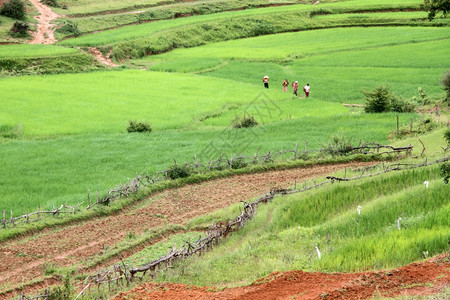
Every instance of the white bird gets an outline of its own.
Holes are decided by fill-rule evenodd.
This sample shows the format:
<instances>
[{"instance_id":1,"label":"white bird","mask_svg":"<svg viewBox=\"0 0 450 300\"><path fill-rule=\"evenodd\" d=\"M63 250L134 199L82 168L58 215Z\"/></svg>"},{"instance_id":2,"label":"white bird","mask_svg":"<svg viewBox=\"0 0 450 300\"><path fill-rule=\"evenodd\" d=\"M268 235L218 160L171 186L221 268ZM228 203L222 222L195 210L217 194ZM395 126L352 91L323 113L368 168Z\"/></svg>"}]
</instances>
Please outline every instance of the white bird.
<instances>
[{"instance_id":1,"label":"white bird","mask_svg":"<svg viewBox=\"0 0 450 300\"><path fill-rule=\"evenodd\" d=\"M400 216L397 221L397 226L399 231L400 229L400 222L402 219Z\"/></svg>"},{"instance_id":2,"label":"white bird","mask_svg":"<svg viewBox=\"0 0 450 300\"><path fill-rule=\"evenodd\" d=\"M357 210L357 211L360 216L361 212L361 208L363 207L359 206L358 205Z\"/></svg>"},{"instance_id":3,"label":"white bird","mask_svg":"<svg viewBox=\"0 0 450 300\"><path fill-rule=\"evenodd\" d=\"M321 259L321 253L318 247L319 246L315 246L316 252L317 250L318 258Z\"/></svg>"},{"instance_id":4,"label":"white bird","mask_svg":"<svg viewBox=\"0 0 450 300\"><path fill-rule=\"evenodd\" d=\"M300 228L302 227L298 226L298 230L302 229Z\"/></svg>"},{"instance_id":5,"label":"white bird","mask_svg":"<svg viewBox=\"0 0 450 300\"><path fill-rule=\"evenodd\" d=\"M429 182L430 181L424 181L424 183L426 187L427 188L428 188Z\"/></svg>"}]
</instances>

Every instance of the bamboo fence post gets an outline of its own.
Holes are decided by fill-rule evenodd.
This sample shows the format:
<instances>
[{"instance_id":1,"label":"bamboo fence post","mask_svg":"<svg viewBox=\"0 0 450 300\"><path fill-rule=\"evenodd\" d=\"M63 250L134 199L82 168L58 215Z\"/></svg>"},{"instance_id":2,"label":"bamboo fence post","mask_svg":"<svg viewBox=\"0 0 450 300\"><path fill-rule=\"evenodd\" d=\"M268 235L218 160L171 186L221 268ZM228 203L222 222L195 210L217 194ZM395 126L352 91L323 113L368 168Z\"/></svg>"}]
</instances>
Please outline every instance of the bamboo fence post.
<instances>
[{"instance_id":1,"label":"bamboo fence post","mask_svg":"<svg viewBox=\"0 0 450 300\"><path fill-rule=\"evenodd\" d=\"M3 227L6 228L6 213L4 209L3 212Z\"/></svg>"},{"instance_id":2,"label":"bamboo fence post","mask_svg":"<svg viewBox=\"0 0 450 300\"><path fill-rule=\"evenodd\" d=\"M196 155L197 154L194 154L195 162L195 166L197 170L197 173L200 173L199 168L198 159Z\"/></svg>"},{"instance_id":3,"label":"bamboo fence post","mask_svg":"<svg viewBox=\"0 0 450 300\"><path fill-rule=\"evenodd\" d=\"M310 141L306 140L305 143L305 155L304 153L305 159L307 159L308 155L308 142Z\"/></svg>"},{"instance_id":4,"label":"bamboo fence post","mask_svg":"<svg viewBox=\"0 0 450 300\"><path fill-rule=\"evenodd\" d=\"M296 144L294 155L294 162L297 158L297 156L298 144Z\"/></svg>"},{"instance_id":5,"label":"bamboo fence post","mask_svg":"<svg viewBox=\"0 0 450 300\"><path fill-rule=\"evenodd\" d=\"M10 221L13 225L15 227L14 219L13 218L13 214L12 210L10 211L11 215L10 213L11 219L11 221Z\"/></svg>"},{"instance_id":6,"label":"bamboo fence post","mask_svg":"<svg viewBox=\"0 0 450 300\"><path fill-rule=\"evenodd\" d=\"M410 125L410 129L409 133L412 133L413 125L413 118L411 118Z\"/></svg>"},{"instance_id":7,"label":"bamboo fence post","mask_svg":"<svg viewBox=\"0 0 450 300\"><path fill-rule=\"evenodd\" d=\"M397 122L397 137L399 134L399 115L396 116Z\"/></svg>"},{"instance_id":8,"label":"bamboo fence post","mask_svg":"<svg viewBox=\"0 0 450 300\"><path fill-rule=\"evenodd\" d=\"M38 217L38 219L39 221L41 217L40 214L40 206L39 204L37 213Z\"/></svg>"}]
</instances>

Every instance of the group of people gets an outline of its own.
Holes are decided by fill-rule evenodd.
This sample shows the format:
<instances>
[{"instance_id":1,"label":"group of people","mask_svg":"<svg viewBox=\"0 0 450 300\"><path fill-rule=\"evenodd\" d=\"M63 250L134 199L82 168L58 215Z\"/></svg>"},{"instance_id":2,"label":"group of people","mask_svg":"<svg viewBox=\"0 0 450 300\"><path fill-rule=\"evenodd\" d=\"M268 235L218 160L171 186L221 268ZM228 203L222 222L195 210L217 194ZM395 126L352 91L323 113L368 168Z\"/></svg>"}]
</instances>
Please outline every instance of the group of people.
<instances>
[{"instance_id":1,"label":"group of people","mask_svg":"<svg viewBox=\"0 0 450 300\"><path fill-rule=\"evenodd\" d=\"M299 86L298 81L293 81L291 85L292 86L293 94L297 96L298 96L298 90ZM303 88L303 90L305 94L306 97L309 97L310 91L310 86L308 82ZM289 85L289 83L288 79L286 79L282 82L283 92L287 92L287 89ZM267 75L263 77L263 81L264 85L265 88L269 88L269 78Z\"/></svg>"}]
</instances>

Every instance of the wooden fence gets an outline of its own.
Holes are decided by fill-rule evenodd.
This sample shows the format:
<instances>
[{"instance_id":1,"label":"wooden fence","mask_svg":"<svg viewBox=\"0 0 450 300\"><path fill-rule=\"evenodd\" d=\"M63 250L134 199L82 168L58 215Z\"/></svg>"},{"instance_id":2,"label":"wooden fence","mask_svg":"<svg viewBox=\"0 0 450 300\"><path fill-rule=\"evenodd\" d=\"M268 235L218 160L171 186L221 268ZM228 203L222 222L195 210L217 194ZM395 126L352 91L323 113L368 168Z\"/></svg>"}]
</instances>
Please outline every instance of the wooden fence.
<instances>
[{"instance_id":1,"label":"wooden fence","mask_svg":"<svg viewBox=\"0 0 450 300\"><path fill-rule=\"evenodd\" d=\"M218 159L201 164L195 154L193 162L185 162L182 166L189 171L188 174L199 173L206 173L213 170L235 169L250 165L255 165L273 162L286 161L294 161L300 159L306 160L314 153L320 153L334 155L350 155L354 154L373 155L396 154L404 153L410 154L414 146L396 147L374 143L361 144L356 147L348 147L340 148L331 144L326 148L315 150L308 150L308 142L306 142L304 150L300 150L297 143L293 150L284 150L276 152L269 152L265 154L258 154L259 148L254 155L246 156L236 154L232 155L228 160L223 153ZM108 204L120 198L127 197L136 193L143 187L172 178L170 174L180 167L174 160L174 166L169 169L157 172L152 176L147 172L139 174L131 180L112 189L107 192L106 196L100 197L98 192L95 200L91 201L91 194L89 190L87 197L87 205L83 210L88 210L99 204ZM41 220L43 215L51 215L56 216L69 213L73 214L82 210L81 205L85 202L81 202L76 205L63 204L58 208L46 211L41 211L39 207L36 212L26 213L20 216L14 217L12 210L3 210L3 213L0 226L5 229L9 226L15 226L21 223L28 223ZM11 213L9 217L6 216L7 212Z\"/></svg>"},{"instance_id":2,"label":"wooden fence","mask_svg":"<svg viewBox=\"0 0 450 300\"><path fill-rule=\"evenodd\" d=\"M195 242L186 241L181 249L177 250L176 248L171 249L166 255L139 267L133 267L122 262L114 265L95 274L87 276L84 282L85 286L77 296L75 300L79 298L88 291L95 287L99 290L102 286L107 285L110 292L112 286L121 287L130 285L136 279L142 280L147 273L153 278L156 274L156 271L166 270L177 260L186 258L192 255L196 254L200 255L211 248L230 233L237 230L254 217L257 211L259 204L272 201L275 197L303 192L336 182L357 180L363 178L376 176L390 172L418 168L449 161L450 156L429 162L426 158L423 163L415 164L407 164L401 163L385 164L365 167L353 170L356 172L361 172L361 175L348 178L344 177L326 176L326 180L322 182L309 185L305 185L299 189L273 189L267 194L262 196L253 202L243 202L243 209L237 217L230 221L223 221L212 225L206 233L205 237L200 237ZM18 300L49 299L51 293L47 288L43 294L34 296L19 295ZM368 171L382 167L380 171L366 174Z\"/></svg>"}]
</instances>

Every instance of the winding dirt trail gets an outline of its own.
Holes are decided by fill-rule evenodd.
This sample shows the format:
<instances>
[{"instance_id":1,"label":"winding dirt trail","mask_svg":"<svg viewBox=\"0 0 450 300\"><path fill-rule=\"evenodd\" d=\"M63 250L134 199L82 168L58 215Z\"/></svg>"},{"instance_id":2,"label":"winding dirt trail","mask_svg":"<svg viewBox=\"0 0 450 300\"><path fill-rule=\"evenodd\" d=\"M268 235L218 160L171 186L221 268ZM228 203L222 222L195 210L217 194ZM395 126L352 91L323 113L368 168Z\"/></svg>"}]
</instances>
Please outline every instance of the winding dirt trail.
<instances>
[{"instance_id":1,"label":"winding dirt trail","mask_svg":"<svg viewBox=\"0 0 450 300\"><path fill-rule=\"evenodd\" d=\"M113 215L92 219L84 222L53 229L49 228L31 236L29 235L0 243L0 299L10 298L22 290L32 292L35 288L28 283L32 280L43 279L45 274L49 267L59 267L77 265L79 271L98 269L101 265L90 267L90 262L107 255L107 249L114 249L122 242L126 240L127 235L131 232L137 236L150 229L154 229L164 224L185 224L191 219L220 209L244 200L248 200L266 193L272 188L286 188L293 185L295 180L301 182L315 178L321 178L345 167L357 167L371 163L355 163L316 166L254 174L248 174L218 179L164 191L154 195L146 200ZM108 266L119 260L117 256L102 263ZM138 248L126 250L125 258L138 251ZM45 287L45 282L38 287ZM23 284L30 287L19 287Z\"/></svg>"},{"instance_id":2,"label":"winding dirt trail","mask_svg":"<svg viewBox=\"0 0 450 300\"><path fill-rule=\"evenodd\" d=\"M33 40L32 38L31 44L52 44L56 42L56 39L53 33L56 25L50 23L61 16L52 11L51 8L43 4L38 0L29 0L36 8L40 14L34 17L38 21L37 30L33 35Z\"/></svg>"}]
</instances>

